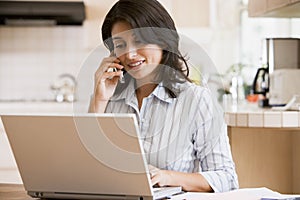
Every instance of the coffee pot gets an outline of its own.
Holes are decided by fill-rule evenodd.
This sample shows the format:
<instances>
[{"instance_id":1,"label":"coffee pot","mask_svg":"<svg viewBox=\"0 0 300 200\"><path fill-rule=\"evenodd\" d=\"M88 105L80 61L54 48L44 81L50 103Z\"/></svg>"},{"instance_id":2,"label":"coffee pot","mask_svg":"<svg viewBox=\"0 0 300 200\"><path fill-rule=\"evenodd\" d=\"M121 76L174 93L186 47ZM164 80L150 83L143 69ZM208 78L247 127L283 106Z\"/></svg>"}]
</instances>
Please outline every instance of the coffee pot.
<instances>
[{"instance_id":1,"label":"coffee pot","mask_svg":"<svg viewBox=\"0 0 300 200\"><path fill-rule=\"evenodd\" d=\"M252 91L250 91L254 94L260 94L260 96L258 102L259 106L262 107L269 107L269 98L268 100L269 92L269 68L267 64L266 66L259 68L256 73L252 86Z\"/></svg>"}]
</instances>

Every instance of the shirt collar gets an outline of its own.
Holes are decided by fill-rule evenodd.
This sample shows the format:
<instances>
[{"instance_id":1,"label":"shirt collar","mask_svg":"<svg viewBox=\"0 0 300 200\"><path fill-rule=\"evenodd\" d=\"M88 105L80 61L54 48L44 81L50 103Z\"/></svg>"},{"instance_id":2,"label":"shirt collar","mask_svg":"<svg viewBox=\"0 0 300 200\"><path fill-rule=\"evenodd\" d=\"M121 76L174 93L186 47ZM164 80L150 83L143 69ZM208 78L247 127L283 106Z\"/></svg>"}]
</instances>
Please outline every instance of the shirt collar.
<instances>
[{"instance_id":1,"label":"shirt collar","mask_svg":"<svg viewBox=\"0 0 300 200\"><path fill-rule=\"evenodd\" d=\"M175 99L171 97L170 97L169 93L166 90L162 83L162 81L155 89L152 93L151 95L155 95L154 96L162 101L169 103L170 103Z\"/></svg>"},{"instance_id":2,"label":"shirt collar","mask_svg":"<svg viewBox=\"0 0 300 200\"><path fill-rule=\"evenodd\" d=\"M134 79L131 79L128 85L121 93L113 95L110 99L112 101L117 101L123 99L125 99L125 102L131 102L133 98L134 96L135 98L135 83ZM161 82L154 90L150 96L152 95L164 102L170 103L175 99L171 97L170 96L166 90Z\"/></svg>"}]
</instances>

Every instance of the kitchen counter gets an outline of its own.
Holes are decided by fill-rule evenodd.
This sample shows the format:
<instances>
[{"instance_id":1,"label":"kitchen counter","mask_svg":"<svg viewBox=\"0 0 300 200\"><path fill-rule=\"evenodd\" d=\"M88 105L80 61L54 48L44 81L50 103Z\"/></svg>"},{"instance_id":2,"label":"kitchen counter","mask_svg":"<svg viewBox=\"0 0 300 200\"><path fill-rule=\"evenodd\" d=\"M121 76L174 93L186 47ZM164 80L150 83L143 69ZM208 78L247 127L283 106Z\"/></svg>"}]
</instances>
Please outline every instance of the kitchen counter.
<instances>
[{"instance_id":1,"label":"kitchen counter","mask_svg":"<svg viewBox=\"0 0 300 200\"><path fill-rule=\"evenodd\" d=\"M36 102L32 101L26 102L28 101L18 101L14 102L0 102L0 114L6 114L27 113L71 113L73 110L73 103L64 102L60 103L54 102L55 101L43 102L38 101Z\"/></svg>"},{"instance_id":2,"label":"kitchen counter","mask_svg":"<svg viewBox=\"0 0 300 200\"><path fill-rule=\"evenodd\" d=\"M225 120L227 125L231 127L242 127L273 128L300 128L300 112L296 111L275 111L269 108L262 108L258 107L257 103L247 103L236 106L231 106L225 110Z\"/></svg>"},{"instance_id":3,"label":"kitchen counter","mask_svg":"<svg viewBox=\"0 0 300 200\"><path fill-rule=\"evenodd\" d=\"M300 171L299 173L300 163L300 112L296 111L275 111L269 108L261 108L256 104L245 104L235 106L230 106L225 109L225 120L228 126L228 134L231 146L232 155L236 165L236 169L239 179L240 187L259 187L264 186L276 191L283 193L300 193Z\"/></svg>"}]
</instances>

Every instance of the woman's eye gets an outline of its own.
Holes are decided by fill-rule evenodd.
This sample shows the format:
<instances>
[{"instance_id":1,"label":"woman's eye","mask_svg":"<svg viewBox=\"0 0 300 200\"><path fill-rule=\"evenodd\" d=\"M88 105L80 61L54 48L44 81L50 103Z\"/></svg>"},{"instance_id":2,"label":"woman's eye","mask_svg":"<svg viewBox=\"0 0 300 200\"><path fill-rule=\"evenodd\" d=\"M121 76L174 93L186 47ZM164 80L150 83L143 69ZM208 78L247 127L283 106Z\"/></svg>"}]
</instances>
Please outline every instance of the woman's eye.
<instances>
[{"instance_id":1,"label":"woman's eye","mask_svg":"<svg viewBox=\"0 0 300 200\"><path fill-rule=\"evenodd\" d=\"M141 40L135 40L135 44L139 45L143 43L142 42Z\"/></svg>"},{"instance_id":2,"label":"woman's eye","mask_svg":"<svg viewBox=\"0 0 300 200\"><path fill-rule=\"evenodd\" d=\"M115 48L121 49L119 48L124 48L125 45L123 44L117 44L116 43Z\"/></svg>"}]
</instances>

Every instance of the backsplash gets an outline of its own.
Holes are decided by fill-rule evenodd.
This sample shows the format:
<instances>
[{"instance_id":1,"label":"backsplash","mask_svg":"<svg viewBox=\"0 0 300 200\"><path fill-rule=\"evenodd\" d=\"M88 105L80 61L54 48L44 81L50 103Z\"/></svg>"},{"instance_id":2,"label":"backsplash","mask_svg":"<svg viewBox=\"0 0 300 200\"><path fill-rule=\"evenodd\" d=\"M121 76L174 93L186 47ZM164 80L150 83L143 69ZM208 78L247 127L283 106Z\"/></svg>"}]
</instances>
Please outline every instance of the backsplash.
<instances>
[{"instance_id":1,"label":"backsplash","mask_svg":"<svg viewBox=\"0 0 300 200\"><path fill-rule=\"evenodd\" d=\"M69 26L71 27L0 27L0 100L25 100L30 101L53 100L54 96L53 92L50 87L61 74L67 73L76 76L84 59L90 51L86 47L83 27Z\"/></svg>"},{"instance_id":2,"label":"backsplash","mask_svg":"<svg viewBox=\"0 0 300 200\"><path fill-rule=\"evenodd\" d=\"M51 101L55 99L56 94L51 88L54 82L63 74L71 74L77 79L79 74L86 70L81 71L82 64L90 54L101 42L100 35L98 39L88 32L90 31L87 26L74 27L76 26L62 27L57 26L53 27L0 27L0 101ZM212 29L205 29L181 28L179 32L205 48L212 57L218 58L217 61L226 66L232 63L232 58L225 57L221 57L219 51L213 51L224 45L224 41L231 41L230 44L232 48L234 34L230 34L229 40L218 40L218 35L212 36ZM77 82L88 88L83 90L89 94L81 94L77 96L89 96L92 91L90 91L93 86L93 73L101 60L91 59L92 62L87 65L89 76L83 80ZM102 46L96 55L103 58L108 52ZM222 44L212 48L216 42ZM220 32L224 35L224 31ZM99 41L98 45L95 41Z\"/></svg>"}]
</instances>

